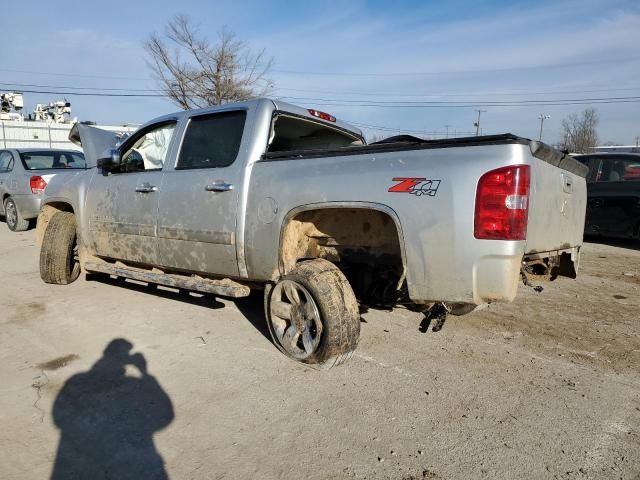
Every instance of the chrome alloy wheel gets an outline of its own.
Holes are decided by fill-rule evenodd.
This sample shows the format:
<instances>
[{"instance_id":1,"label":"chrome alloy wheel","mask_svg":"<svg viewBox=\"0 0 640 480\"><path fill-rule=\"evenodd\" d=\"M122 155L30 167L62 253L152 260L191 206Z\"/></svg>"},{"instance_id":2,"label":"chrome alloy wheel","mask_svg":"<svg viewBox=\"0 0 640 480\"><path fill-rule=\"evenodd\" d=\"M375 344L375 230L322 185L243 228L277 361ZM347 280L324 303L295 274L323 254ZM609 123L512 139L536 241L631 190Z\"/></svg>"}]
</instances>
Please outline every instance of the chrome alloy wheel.
<instances>
[{"instance_id":1,"label":"chrome alloy wheel","mask_svg":"<svg viewBox=\"0 0 640 480\"><path fill-rule=\"evenodd\" d=\"M288 354L297 359L303 360L309 357L318 349L323 328L320 314L317 305L310 292L302 285L292 280L285 279L276 284L271 294L269 306L272 329L280 344Z\"/></svg>"}]
</instances>

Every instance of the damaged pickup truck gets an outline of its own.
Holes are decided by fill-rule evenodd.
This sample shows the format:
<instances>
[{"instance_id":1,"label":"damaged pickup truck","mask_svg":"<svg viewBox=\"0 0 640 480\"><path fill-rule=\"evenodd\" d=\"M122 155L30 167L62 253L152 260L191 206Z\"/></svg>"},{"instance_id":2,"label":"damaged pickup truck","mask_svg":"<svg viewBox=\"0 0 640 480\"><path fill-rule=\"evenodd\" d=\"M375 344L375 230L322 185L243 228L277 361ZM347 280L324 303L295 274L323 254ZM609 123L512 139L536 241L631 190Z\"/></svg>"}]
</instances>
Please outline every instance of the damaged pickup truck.
<instances>
[{"instance_id":1,"label":"damaged pickup truck","mask_svg":"<svg viewBox=\"0 0 640 480\"><path fill-rule=\"evenodd\" d=\"M231 297L249 296L250 289L264 289L265 312L274 343L286 355L303 363L330 366L346 361L357 346L360 332L359 303L377 306L403 305L424 311L434 308L461 315L484 303L513 300L522 274L575 277L578 267L586 205L586 166L546 145L509 134L429 141L403 136L366 146L361 131L325 113L268 99L259 99L212 108L176 113L152 120L106 154L99 155L100 133L93 127L78 124L70 136L82 142L90 169L66 182L53 182L47 187L37 227L41 244L40 273L46 283L69 284L82 272L96 272L184 289Z\"/></svg>"}]
</instances>

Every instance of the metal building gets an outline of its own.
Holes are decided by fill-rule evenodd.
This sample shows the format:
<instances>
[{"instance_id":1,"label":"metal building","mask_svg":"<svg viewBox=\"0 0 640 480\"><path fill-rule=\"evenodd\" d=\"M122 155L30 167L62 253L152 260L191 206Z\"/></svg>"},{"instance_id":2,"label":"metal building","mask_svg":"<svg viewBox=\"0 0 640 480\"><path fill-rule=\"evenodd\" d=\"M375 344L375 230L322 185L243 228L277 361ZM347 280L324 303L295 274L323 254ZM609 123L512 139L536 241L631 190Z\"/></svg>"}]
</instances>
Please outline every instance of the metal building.
<instances>
[{"instance_id":1,"label":"metal building","mask_svg":"<svg viewBox=\"0 0 640 480\"><path fill-rule=\"evenodd\" d=\"M0 121L0 148L61 148L79 150L78 146L69 141L68 136L74 123L62 123L31 121L21 121L10 120L6 121ZM136 131L137 125L111 126L95 125L99 128L120 133Z\"/></svg>"}]
</instances>

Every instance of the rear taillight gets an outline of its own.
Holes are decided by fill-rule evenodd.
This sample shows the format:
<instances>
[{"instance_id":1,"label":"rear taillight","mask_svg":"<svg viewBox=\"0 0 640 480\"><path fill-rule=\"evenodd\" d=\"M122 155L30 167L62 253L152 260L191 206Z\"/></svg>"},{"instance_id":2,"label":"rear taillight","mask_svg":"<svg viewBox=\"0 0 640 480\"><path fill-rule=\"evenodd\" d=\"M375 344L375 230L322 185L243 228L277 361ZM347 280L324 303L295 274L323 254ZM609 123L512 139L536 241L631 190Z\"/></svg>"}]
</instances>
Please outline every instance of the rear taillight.
<instances>
[{"instance_id":1,"label":"rear taillight","mask_svg":"<svg viewBox=\"0 0 640 480\"><path fill-rule=\"evenodd\" d=\"M47 186L47 182L46 181L43 177L39 176L31 176L30 179L30 186L32 193L37 194L42 194Z\"/></svg>"},{"instance_id":2,"label":"rear taillight","mask_svg":"<svg viewBox=\"0 0 640 480\"><path fill-rule=\"evenodd\" d=\"M474 233L475 238L480 239L507 240L524 240L526 236L528 216L528 202L530 182L530 167L526 165L516 165L493 170L484 174L479 180L477 188L475 210Z\"/></svg>"}]
</instances>

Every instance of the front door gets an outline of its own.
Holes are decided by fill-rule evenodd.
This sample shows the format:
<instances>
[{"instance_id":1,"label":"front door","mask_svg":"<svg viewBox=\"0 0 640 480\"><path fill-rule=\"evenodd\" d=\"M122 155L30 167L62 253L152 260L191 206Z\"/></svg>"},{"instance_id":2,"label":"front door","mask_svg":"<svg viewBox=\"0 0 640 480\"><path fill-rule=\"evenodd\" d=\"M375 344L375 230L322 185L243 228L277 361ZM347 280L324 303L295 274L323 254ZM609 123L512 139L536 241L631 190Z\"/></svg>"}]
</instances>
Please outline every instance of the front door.
<instances>
[{"instance_id":1,"label":"front door","mask_svg":"<svg viewBox=\"0 0 640 480\"><path fill-rule=\"evenodd\" d=\"M148 127L131 137L121 148L121 163L118 169L107 174L97 172L93 177L90 187L87 192L86 209L89 216L89 244L93 251L100 256L134 263L158 265L157 232L157 218L160 188L162 183L162 169L168 154L176 122L166 122Z\"/></svg>"},{"instance_id":2,"label":"front door","mask_svg":"<svg viewBox=\"0 0 640 480\"><path fill-rule=\"evenodd\" d=\"M165 172L160 198L158 225L158 245L161 265L186 271L209 273L231 277L238 276L238 266L236 256L236 217L244 162L236 161L240 148L246 116L246 110L236 110L196 116L189 119L175 167Z\"/></svg>"}]
</instances>

